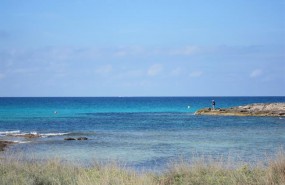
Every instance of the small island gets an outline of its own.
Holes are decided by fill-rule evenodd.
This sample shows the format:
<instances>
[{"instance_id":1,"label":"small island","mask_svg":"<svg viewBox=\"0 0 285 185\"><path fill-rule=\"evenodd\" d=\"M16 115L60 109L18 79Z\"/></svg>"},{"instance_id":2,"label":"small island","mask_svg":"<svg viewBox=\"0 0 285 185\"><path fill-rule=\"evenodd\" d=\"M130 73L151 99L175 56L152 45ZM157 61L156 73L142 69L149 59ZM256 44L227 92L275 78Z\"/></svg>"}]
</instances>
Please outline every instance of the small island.
<instances>
[{"instance_id":1,"label":"small island","mask_svg":"<svg viewBox=\"0 0 285 185\"><path fill-rule=\"evenodd\" d=\"M256 103L252 104L241 106L226 108L216 108L218 109L206 108L202 109L195 112L195 115L212 115L231 116L276 116L278 117L285 116L285 103Z\"/></svg>"}]
</instances>

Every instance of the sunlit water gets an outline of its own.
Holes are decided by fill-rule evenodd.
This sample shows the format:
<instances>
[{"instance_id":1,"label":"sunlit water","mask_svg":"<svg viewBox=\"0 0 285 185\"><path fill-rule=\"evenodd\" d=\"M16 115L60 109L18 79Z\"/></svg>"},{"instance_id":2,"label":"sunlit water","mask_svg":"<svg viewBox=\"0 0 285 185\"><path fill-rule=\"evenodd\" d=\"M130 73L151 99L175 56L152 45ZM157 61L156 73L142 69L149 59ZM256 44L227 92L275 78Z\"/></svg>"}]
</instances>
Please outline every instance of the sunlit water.
<instances>
[{"instance_id":1,"label":"sunlit water","mask_svg":"<svg viewBox=\"0 0 285 185\"><path fill-rule=\"evenodd\" d=\"M195 116L194 112L198 109L211 106L211 100L215 99L217 107L227 107L259 102L285 102L285 97L171 97L119 98L0 98L0 140L18 141L20 143L10 146L2 155L13 153L27 153L34 159L40 159L57 158L86 165L94 160L103 162L115 160L136 169L163 169L169 162L180 158L191 159L195 156L203 155L217 158L230 156L234 160L240 160L248 162L254 162L272 155L279 149L285 146L285 118L274 117ZM32 133L41 134L42 138L28 139L12 136L19 134ZM65 137L88 137L87 141L64 141Z\"/></svg>"}]
</instances>

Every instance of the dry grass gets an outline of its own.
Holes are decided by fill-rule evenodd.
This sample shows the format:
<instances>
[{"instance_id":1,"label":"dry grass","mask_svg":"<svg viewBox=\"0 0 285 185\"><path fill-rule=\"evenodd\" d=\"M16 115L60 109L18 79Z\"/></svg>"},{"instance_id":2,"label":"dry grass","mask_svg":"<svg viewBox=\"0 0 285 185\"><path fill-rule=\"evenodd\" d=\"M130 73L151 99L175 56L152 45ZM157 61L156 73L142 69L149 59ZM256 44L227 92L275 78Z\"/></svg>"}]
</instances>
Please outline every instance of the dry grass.
<instances>
[{"instance_id":1,"label":"dry grass","mask_svg":"<svg viewBox=\"0 0 285 185\"><path fill-rule=\"evenodd\" d=\"M248 165L244 164L234 168L229 168L230 165L214 161L209 163L201 160L193 164L182 162L174 164L162 174L148 173L139 173L131 170L127 170L121 167L116 164L110 163L106 165L95 164L90 167L80 167L80 166L64 164L58 160L53 160L46 162L41 162L37 161L33 162L27 162L6 158L0 160L0 185L76 185L122 185L120 184L129 185L191 185L189 184L198 185L271 185L285 185L285 157L284 152L279 152L277 156L273 159L268 161L267 165L251 167Z\"/></svg>"}]
</instances>

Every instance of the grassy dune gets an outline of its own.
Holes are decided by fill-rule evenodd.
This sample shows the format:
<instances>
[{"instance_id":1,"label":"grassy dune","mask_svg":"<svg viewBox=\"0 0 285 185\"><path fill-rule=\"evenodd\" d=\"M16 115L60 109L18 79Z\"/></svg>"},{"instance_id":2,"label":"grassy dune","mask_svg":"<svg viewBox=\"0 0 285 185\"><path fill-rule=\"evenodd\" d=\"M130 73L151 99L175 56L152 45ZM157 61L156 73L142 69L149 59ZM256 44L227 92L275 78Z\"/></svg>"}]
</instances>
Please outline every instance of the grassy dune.
<instances>
[{"instance_id":1,"label":"grassy dune","mask_svg":"<svg viewBox=\"0 0 285 185\"><path fill-rule=\"evenodd\" d=\"M45 162L25 162L18 160L6 158L4 159L0 159L0 185L76 185L115 185L119 184L130 185L168 185L172 184L179 185L189 184L202 185L213 184L218 185L222 184L227 185L274 185L276 184L285 185L285 157L284 152L279 152L274 160L268 160L266 165L259 165L251 167L245 164L233 168L227 167L231 165L218 162L213 162L209 163L203 162L196 162L195 164L191 164L184 162L177 163L172 165L161 174L151 173L141 173L125 169L117 165L112 163L105 165L95 164L88 168L63 163L58 160L52 160Z\"/></svg>"}]
</instances>

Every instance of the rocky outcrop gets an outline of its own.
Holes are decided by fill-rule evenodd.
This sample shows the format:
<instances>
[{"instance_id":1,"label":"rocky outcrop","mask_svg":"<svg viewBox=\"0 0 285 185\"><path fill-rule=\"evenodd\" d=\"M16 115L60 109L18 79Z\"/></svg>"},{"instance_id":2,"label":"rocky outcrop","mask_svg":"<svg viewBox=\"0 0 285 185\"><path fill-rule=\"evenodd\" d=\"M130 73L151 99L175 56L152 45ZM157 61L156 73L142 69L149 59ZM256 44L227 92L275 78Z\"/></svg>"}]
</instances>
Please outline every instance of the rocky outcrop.
<instances>
[{"instance_id":1,"label":"rocky outcrop","mask_svg":"<svg viewBox=\"0 0 285 185\"><path fill-rule=\"evenodd\" d=\"M9 145L14 144L14 142L8 141L6 141L0 140L0 151L4 151L5 150L3 149Z\"/></svg>"},{"instance_id":2,"label":"rocky outcrop","mask_svg":"<svg viewBox=\"0 0 285 185\"><path fill-rule=\"evenodd\" d=\"M218 108L214 110L210 108L207 108L199 110L195 112L195 115L214 115L233 116L277 116L282 117L280 116L285 116L285 103L256 103L254 104L247 105L243 106L240 106L228 108Z\"/></svg>"},{"instance_id":3,"label":"rocky outcrop","mask_svg":"<svg viewBox=\"0 0 285 185\"><path fill-rule=\"evenodd\" d=\"M64 138L64 140L88 140L88 138L86 137L80 137L76 139L77 138L67 137L69 138Z\"/></svg>"},{"instance_id":4,"label":"rocky outcrop","mask_svg":"<svg viewBox=\"0 0 285 185\"><path fill-rule=\"evenodd\" d=\"M69 138L64 138L64 140L77 140L75 138L67 137Z\"/></svg>"},{"instance_id":5,"label":"rocky outcrop","mask_svg":"<svg viewBox=\"0 0 285 185\"><path fill-rule=\"evenodd\" d=\"M77 138L77 140L88 140L88 138L86 137L81 137Z\"/></svg>"},{"instance_id":6,"label":"rocky outcrop","mask_svg":"<svg viewBox=\"0 0 285 185\"><path fill-rule=\"evenodd\" d=\"M33 134L29 133L31 134L20 134L6 135L9 136L18 137L22 137L28 139L37 138L42 137L38 134Z\"/></svg>"}]
</instances>

